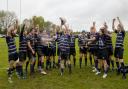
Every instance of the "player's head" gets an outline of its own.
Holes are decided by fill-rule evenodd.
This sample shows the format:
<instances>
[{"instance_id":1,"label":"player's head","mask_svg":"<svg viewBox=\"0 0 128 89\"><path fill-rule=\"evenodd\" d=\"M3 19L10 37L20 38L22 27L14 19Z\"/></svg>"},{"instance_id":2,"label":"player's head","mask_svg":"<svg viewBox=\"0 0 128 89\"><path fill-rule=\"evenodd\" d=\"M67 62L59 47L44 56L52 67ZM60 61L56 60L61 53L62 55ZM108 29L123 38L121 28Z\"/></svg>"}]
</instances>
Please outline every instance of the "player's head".
<instances>
[{"instance_id":1,"label":"player's head","mask_svg":"<svg viewBox=\"0 0 128 89\"><path fill-rule=\"evenodd\" d=\"M60 35L64 35L64 31L60 31Z\"/></svg>"},{"instance_id":2,"label":"player's head","mask_svg":"<svg viewBox=\"0 0 128 89\"><path fill-rule=\"evenodd\" d=\"M17 32L17 28L16 30L14 26L9 26L8 31L9 32L11 36L15 36Z\"/></svg>"},{"instance_id":3,"label":"player's head","mask_svg":"<svg viewBox=\"0 0 128 89\"><path fill-rule=\"evenodd\" d=\"M35 34L35 30L36 29L32 28L30 29L30 33L34 35Z\"/></svg>"},{"instance_id":4,"label":"player's head","mask_svg":"<svg viewBox=\"0 0 128 89\"><path fill-rule=\"evenodd\" d=\"M38 34L39 32L39 27L38 23L35 27L35 34Z\"/></svg>"},{"instance_id":5,"label":"player's head","mask_svg":"<svg viewBox=\"0 0 128 89\"><path fill-rule=\"evenodd\" d=\"M82 33L83 35L86 34L85 30L82 30Z\"/></svg>"},{"instance_id":6,"label":"player's head","mask_svg":"<svg viewBox=\"0 0 128 89\"><path fill-rule=\"evenodd\" d=\"M120 32L122 28L121 24L118 24L117 27L117 31Z\"/></svg>"},{"instance_id":7,"label":"player's head","mask_svg":"<svg viewBox=\"0 0 128 89\"><path fill-rule=\"evenodd\" d=\"M105 31L105 27L101 27L99 31L100 35L105 34L106 30Z\"/></svg>"}]
</instances>

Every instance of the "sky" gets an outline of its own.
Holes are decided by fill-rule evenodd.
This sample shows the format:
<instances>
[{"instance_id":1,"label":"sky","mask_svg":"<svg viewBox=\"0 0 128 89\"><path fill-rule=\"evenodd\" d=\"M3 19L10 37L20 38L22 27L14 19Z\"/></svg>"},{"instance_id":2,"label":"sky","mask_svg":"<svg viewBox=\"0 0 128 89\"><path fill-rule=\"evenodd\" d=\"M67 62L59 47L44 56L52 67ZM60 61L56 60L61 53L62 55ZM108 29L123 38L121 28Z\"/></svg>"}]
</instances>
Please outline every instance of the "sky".
<instances>
[{"instance_id":1,"label":"sky","mask_svg":"<svg viewBox=\"0 0 128 89\"><path fill-rule=\"evenodd\" d=\"M50 21L54 23L59 25L60 21L59 22L59 17L63 17L67 19L67 24L69 24L69 27L75 31L80 31L84 30L89 31L90 27L91 25L92 27L92 22L94 21L96 22L97 30L102 26L104 25L102 24L106 21L109 27L109 30L111 30L112 26L111 27L112 21L112 19L117 17L118 16L119 16L123 23L125 27L125 29L127 29L128 19L128 0L21 0L21 15L20 14L20 0L8 0L8 10L11 11L15 12L18 18L20 19L20 15L21 17L21 21L26 18L29 18L35 15L39 16L43 16L46 21ZM0 0L0 10L7 10L7 0Z\"/></svg>"}]
</instances>

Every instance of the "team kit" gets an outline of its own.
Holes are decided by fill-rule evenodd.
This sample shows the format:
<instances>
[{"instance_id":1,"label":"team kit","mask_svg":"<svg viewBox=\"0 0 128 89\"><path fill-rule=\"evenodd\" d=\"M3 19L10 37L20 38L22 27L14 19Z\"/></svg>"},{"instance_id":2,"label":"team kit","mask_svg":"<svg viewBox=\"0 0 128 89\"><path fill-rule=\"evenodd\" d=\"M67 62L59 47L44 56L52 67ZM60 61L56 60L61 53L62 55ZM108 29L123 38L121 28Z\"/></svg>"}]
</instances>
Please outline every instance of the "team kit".
<instances>
[{"instance_id":1,"label":"team kit","mask_svg":"<svg viewBox=\"0 0 128 89\"><path fill-rule=\"evenodd\" d=\"M6 41L8 49L8 57L9 67L7 71L8 75L8 81L13 83L12 78L13 73L16 73L19 79L26 79L28 75L34 75L34 73L38 71L39 73L43 75L47 75L47 71L53 68L59 69L60 73L59 71L60 76L64 76L64 69L68 67L69 74L72 74L72 67L76 67L76 61L78 61L79 68L85 68L82 66L88 66L92 67L92 71L93 73L94 71L95 75L99 75L102 71L103 73L102 79L103 78L107 78L108 75L109 77L109 71L113 71L116 70L117 74L123 74L122 78L126 80L126 72L127 72L125 64L124 65L123 54L124 51L123 44L125 36L125 32L124 27L118 16L117 18L112 20L112 27L113 31L116 35L116 40L115 45L113 48L112 39L112 32L108 31L108 27L106 21L101 28L97 31L96 28L96 24L94 21L93 24L90 28L90 32L87 32L84 30L78 34L74 33L73 32L67 25L67 21L64 18L60 17L60 27L59 25L60 30L55 30L54 32L50 33L46 30L39 30L41 29L38 24L34 26L29 23L29 20L25 19L22 24L19 36L19 46L17 49L16 44L15 38L18 28L18 20L15 21L15 24L8 27L6 37ZM79 51L79 57L77 60L76 55L76 43L78 43ZM115 26L115 21L119 22L117 26ZM77 40L78 38L78 42L76 42ZM35 68L36 66L37 64L37 68ZM71 61L72 59L73 63ZM30 71L27 70L30 69ZM114 59L113 57L114 54ZM89 65L87 64L90 63Z\"/></svg>"}]
</instances>

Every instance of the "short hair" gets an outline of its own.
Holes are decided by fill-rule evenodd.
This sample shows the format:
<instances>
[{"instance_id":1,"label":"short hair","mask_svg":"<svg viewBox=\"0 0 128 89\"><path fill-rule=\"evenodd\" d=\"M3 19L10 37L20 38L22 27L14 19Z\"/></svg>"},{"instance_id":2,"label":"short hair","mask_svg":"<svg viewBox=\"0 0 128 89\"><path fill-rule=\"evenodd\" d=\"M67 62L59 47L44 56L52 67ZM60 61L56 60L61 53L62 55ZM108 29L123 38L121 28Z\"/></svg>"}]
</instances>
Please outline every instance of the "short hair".
<instances>
[{"instance_id":1,"label":"short hair","mask_svg":"<svg viewBox=\"0 0 128 89\"><path fill-rule=\"evenodd\" d=\"M104 34L105 34L105 28L103 27L99 29L101 30L100 31Z\"/></svg>"}]
</instances>

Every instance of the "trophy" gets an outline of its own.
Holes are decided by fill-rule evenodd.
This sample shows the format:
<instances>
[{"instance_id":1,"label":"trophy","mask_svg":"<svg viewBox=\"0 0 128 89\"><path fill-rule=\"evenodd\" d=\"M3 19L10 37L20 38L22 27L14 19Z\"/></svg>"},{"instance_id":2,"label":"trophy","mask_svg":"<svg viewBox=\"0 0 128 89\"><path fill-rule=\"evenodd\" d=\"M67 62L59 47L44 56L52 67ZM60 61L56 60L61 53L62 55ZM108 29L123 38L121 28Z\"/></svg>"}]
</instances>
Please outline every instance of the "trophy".
<instances>
[{"instance_id":1,"label":"trophy","mask_svg":"<svg viewBox=\"0 0 128 89\"><path fill-rule=\"evenodd\" d=\"M66 21L66 19L62 17L58 18L61 20L61 25L65 25Z\"/></svg>"}]
</instances>

